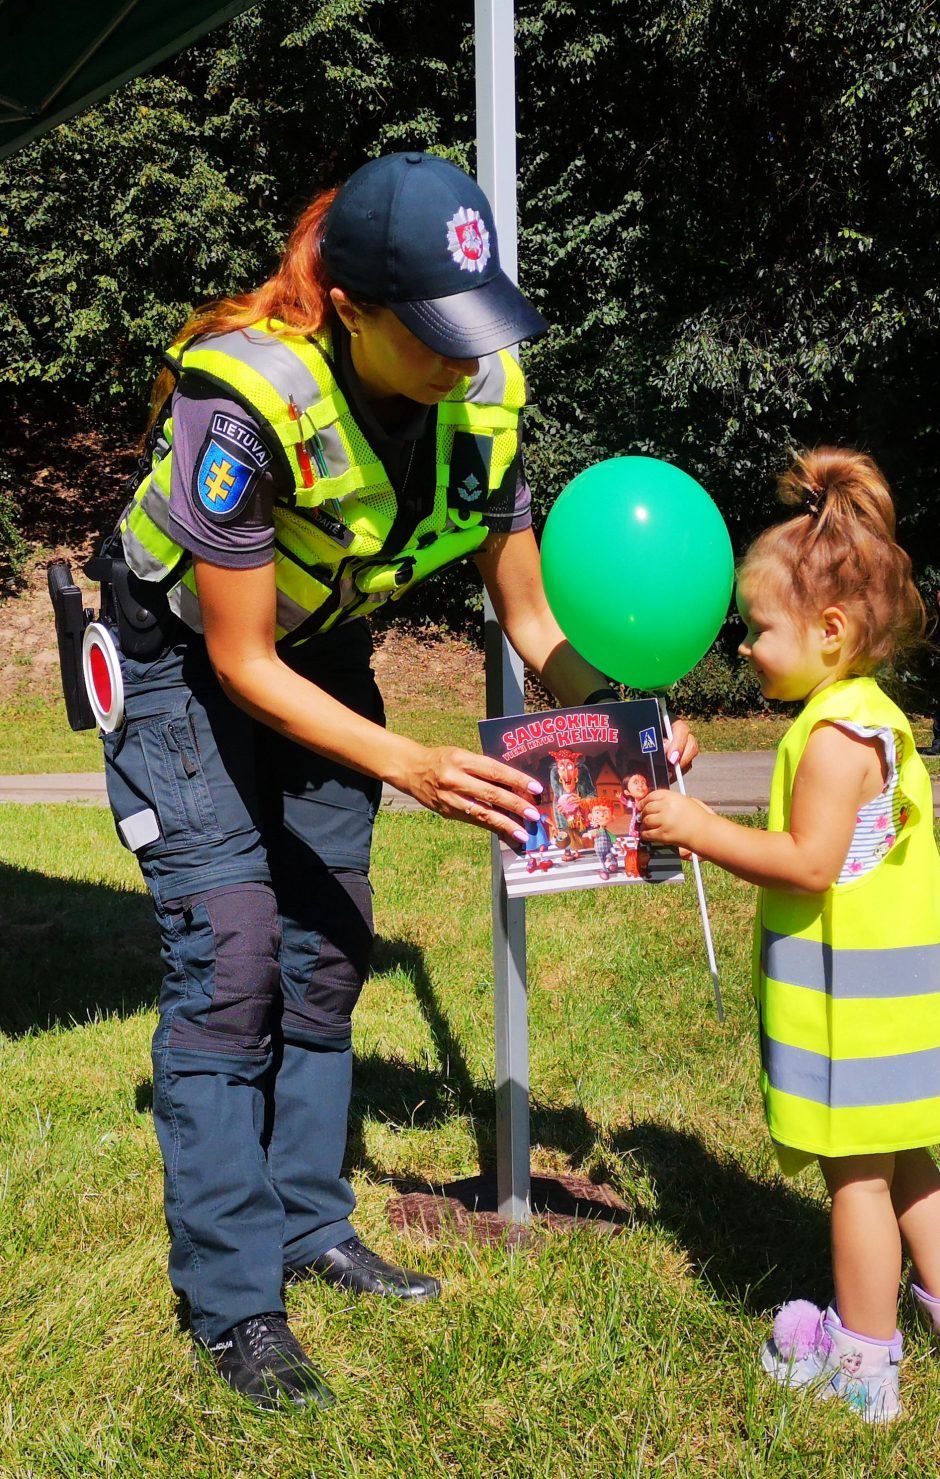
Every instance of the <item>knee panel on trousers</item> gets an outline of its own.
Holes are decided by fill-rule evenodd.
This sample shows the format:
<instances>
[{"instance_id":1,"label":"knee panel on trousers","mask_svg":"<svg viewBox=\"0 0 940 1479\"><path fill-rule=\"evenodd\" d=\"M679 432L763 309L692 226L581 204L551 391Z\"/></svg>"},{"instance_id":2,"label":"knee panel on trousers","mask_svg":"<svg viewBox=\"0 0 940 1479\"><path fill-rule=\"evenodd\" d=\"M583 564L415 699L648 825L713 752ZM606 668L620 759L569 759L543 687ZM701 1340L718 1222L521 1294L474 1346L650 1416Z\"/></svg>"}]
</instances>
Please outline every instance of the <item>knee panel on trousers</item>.
<instances>
[{"instance_id":1,"label":"knee panel on trousers","mask_svg":"<svg viewBox=\"0 0 940 1479\"><path fill-rule=\"evenodd\" d=\"M284 1005L282 1024L285 1039L311 1040L340 1046L348 1043L351 1033L351 1015L369 968L374 930L371 886L366 874L355 870L324 870L306 878L303 893L294 890L289 898L280 897L283 938L281 962Z\"/></svg>"},{"instance_id":2,"label":"knee panel on trousers","mask_svg":"<svg viewBox=\"0 0 940 1479\"><path fill-rule=\"evenodd\" d=\"M266 1054L270 1048L272 1010L279 993L279 957L280 933L276 901L271 887L255 881L211 890L165 908L175 927L175 955L184 979L170 1034L170 1047L217 1053Z\"/></svg>"}]
</instances>

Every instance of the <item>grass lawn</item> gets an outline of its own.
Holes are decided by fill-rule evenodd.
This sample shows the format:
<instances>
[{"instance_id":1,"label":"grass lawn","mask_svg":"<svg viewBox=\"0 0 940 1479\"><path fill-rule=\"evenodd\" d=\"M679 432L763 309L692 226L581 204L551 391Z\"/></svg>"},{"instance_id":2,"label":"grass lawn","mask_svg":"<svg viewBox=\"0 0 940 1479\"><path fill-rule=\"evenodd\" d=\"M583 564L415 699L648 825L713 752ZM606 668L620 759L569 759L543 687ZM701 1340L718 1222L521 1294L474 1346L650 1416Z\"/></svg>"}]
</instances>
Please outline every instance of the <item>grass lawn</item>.
<instances>
[{"instance_id":1,"label":"grass lawn","mask_svg":"<svg viewBox=\"0 0 940 1479\"><path fill-rule=\"evenodd\" d=\"M441 1180L471 1174L492 1162L492 1010L487 839L426 815L381 815L376 849L378 952L356 1021L357 1076L349 1159L363 1235L386 1254L416 1262L445 1279L443 1300L426 1310L346 1298L340 1291L304 1286L289 1291L290 1317L342 1400L325 1416L257 1415L212 1378L193 1371L167 1284L158 1156L150 1120L149 1044L160 968L147 900L101 809L0 806L0 1474L5 1479L398 1479L566 1479L570 1476L929 1476L937 1473L940 1379L928 1342L904 1307L906 1419L883 1432L863 1426L840 1408L782 1394L755 1367L770 1308L791 1294L827 1300L828 1229L816 1175L787 1184L776 1174L758 1109L753 1015L748 984L750 889L706 869L729 1021L716 1026L693 888L576 893L530 904L528 940L534 1168L578 1171L609 1181L634 1210L622 1235L542 1233L521 1253L459 1243L415 1244L390 1232L385 1213L389 1177Z\"/></svg>"},{"instance_id":2,"label":"grass lawn","mask_svg":"<svg viewBox=\"0 0 940 1479\"><path fill-rule=\"evenodd\" d=\"M101 748L96 731L74 732L69 728L62 698L30 693L24 685L5 703L0 705L0 774L33 774L86 772L101 769Z\"/></svg>"}]
</instances>

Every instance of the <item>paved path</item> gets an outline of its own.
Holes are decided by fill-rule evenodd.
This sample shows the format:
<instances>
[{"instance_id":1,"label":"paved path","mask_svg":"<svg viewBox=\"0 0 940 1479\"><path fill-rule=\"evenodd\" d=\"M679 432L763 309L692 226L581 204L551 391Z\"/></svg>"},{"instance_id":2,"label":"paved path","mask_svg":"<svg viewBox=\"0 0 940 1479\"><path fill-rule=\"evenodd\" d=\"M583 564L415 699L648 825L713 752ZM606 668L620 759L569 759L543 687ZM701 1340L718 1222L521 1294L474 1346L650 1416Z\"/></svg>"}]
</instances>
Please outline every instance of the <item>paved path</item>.
<instances>
[{"instance_id":1,"label":"paved path","mask_svg":"<svg viewBox=\"0 0 940 1479\"><path fill-rule=\"evenodd\" d=\"M767 809L774 752L712 753L698 757L686 780L689 792L721 811L741 814ZM103 772L52 775L0 776L0 802L37 803L61 802L107 805ZM387 784L383 790L383 807L392 810L419 810L417 802ZM940 775L932 778L935 816L940 815Z\"/></svg>"},{"instance_id":2,"label":"paved path","mask_svg":"<svg viewBox=\"0 0 940 1479\"><path fill-rule=\"evenodd\" d=\"M0 775L0 802L15 802L20 804L43 803L75 803L99 806L107 806L104 772L79 772L68 774ZM392 786L386 785L383 789L382 807L392 810L421 810L419 804Z\"/></svg>"}]
</instances>

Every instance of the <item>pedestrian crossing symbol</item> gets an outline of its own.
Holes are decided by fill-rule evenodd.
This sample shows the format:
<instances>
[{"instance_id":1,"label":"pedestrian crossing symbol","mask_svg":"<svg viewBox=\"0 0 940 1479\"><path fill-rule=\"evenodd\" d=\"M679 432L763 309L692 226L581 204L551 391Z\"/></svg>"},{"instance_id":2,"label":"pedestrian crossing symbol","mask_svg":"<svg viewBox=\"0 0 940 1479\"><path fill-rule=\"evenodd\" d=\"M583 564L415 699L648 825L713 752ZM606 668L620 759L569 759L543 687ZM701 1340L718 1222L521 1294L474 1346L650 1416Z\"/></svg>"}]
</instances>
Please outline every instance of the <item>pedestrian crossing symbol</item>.
<instances>
[{"instance_id":1,"label":"pedestrian crossing symbol","mask_svg":"<svg viewBox=\"0 0 940 1479\"><path fill-rule=\"evenodd\" d=\"M641 729L639 734L641 753L645 754L657 752L659 747L655 729L653 728Z\"/></svg>"}]
</instances>

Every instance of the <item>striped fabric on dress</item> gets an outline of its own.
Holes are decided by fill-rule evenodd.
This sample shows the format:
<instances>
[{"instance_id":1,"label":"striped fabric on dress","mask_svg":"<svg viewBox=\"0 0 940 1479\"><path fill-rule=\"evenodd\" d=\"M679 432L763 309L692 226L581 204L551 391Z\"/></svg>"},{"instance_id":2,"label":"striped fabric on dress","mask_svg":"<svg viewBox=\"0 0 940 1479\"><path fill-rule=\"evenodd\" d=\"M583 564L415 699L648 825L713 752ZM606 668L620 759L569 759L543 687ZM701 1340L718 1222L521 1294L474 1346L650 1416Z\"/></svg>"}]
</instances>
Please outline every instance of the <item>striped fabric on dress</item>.
<instances>
[{"instance_id":1,"label":"striped fabric on dress","mask_svg":"<svg viewBox=\"0 0 940 1479\"><path fill-rule=\"evenodd\" d=\"M855 831L837 883L844 884L869 872L894 845L907 818L907 807L898 786L897 754L898 742L894 730L871 728L843 721L837 726L864 739L877 738L883 751L887 776L882 792L858 811Z\"/></svg>"}]
</instances>

